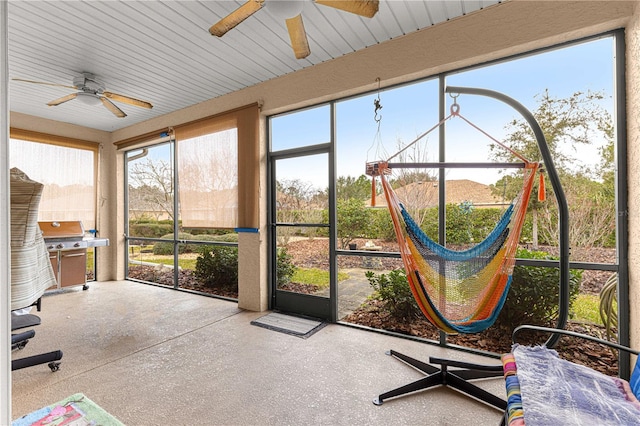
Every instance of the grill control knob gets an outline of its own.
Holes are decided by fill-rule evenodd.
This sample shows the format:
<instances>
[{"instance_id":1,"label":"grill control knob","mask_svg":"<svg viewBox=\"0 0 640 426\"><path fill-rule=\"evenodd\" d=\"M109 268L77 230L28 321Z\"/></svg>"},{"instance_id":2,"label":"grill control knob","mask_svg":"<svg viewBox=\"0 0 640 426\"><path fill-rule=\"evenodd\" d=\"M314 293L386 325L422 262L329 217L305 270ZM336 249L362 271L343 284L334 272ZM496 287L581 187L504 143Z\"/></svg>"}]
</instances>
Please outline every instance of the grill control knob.
<instances>
[{"instance_id":1,"label":"grill control knob","mask_svg":"<svg viewBox=\"0 0 640 426\"><path fill-rule=\"evenodd\" d=\"M55 246L53 245L49 245L48 247L47 245L47 250L51 250L55 249Z\"/></svg>"},{"instance_id":2,"label":"grill control knob","mask_svg":"<svg viewBox=\"0 0 640 426\"><path fill-rule=\"evenodd\" d=\"M74 247L78 248L79 247L82 245L78 242L77 241L74 245Z\"/></svg>"},{"instance_id":3,"label":"grill control knob","mask_svg":"<svg viewBox=\"0 0 640 426\"><path fill-rule=\"evenodd\" d=\"M56 245L57 250L58 249L62 249L64 248L64 244L60 243Z\"/></svg>"}]
</instances>

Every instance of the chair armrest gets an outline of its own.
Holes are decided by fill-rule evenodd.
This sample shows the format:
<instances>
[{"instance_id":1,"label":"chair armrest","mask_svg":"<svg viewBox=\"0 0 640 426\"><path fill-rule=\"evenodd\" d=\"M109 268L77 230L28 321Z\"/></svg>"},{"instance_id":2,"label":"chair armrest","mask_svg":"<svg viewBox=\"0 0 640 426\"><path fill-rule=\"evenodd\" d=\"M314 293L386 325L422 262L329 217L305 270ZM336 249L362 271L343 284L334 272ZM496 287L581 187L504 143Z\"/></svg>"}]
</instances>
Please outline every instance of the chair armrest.
<instances>
[{"instance_id":1,"label":"chair armrest","mask_svg":"<svg viewBox=\"0 0 640 426\"><path fill-rule=\"evenodd\" d=\"M563 335L580 338L593 341L600 344L607 346L633 354L639 355L640 351L632 349L614 342L612 342L591 336L567 330L554 328L531 325L522 325L515 328L512 334L512 342L517 344L517 334L523 330L528 330L544 332Z\"/></svg>"}]
</instances>

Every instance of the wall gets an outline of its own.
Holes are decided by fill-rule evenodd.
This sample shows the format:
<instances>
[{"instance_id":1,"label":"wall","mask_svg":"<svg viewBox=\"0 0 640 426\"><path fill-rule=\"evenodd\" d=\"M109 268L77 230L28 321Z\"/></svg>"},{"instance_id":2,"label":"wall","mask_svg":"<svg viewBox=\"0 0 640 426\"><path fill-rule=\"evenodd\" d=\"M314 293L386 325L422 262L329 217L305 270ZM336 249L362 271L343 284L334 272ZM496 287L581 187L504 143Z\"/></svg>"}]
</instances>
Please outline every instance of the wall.
<instances>
[{"instance_id":1,"label":"wall","mask_svg":"<svg viewBox=\"0 0 640 426\"><path fill-rule=\"evenodd\" d=\"M627 62L626 67L627 89L627 123L628 159L627 163L628 171L628 190L629 208L628 213L629 237L629 293L630 315L630 345L636 348L640 347L640 296L640 187L638 183L640 179L640 117L638 113L640 107L640 3L636 8L632 19L626 29L626 42Z\"/></svg>"}]
</instances>

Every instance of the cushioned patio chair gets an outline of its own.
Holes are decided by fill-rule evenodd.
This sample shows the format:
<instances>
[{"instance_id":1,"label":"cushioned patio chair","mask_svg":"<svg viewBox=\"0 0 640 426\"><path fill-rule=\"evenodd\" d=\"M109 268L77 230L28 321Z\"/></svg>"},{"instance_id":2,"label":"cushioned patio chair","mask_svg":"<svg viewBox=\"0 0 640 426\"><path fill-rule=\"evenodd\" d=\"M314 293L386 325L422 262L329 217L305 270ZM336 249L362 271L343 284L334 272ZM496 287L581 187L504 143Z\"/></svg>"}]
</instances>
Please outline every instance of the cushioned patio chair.
<instances>
[{"instance_id":1,"label":"cushioned patio chair","mask_svg":"<svg viewBox=\"0 0 640 426\"><path fill-rule=\"evenodd\" d=\"M502 357L507 395L507 408L503 422L511 426L522 425L635 425L640 424L640 371L638 359L629 381L606 375L584 366L561 359L555 350L543 346L525 346L514 343L512 352ZM537 326L523 325L514 330L512 341L517 342L517 335L524 330L558 334L590 340L637 356L639 352L622 345L571 331Z\"/></svg>"}]
</instances>

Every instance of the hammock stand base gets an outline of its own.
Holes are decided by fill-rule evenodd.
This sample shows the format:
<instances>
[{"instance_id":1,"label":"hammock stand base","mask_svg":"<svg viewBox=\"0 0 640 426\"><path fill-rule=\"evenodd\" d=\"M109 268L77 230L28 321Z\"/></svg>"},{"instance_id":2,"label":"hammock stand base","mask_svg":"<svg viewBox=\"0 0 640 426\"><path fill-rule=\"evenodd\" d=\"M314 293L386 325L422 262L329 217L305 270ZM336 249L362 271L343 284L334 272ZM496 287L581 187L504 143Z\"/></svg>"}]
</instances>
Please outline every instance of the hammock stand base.
<instances>
[{"instance_id":1,"label":"hammock stand base","mask_svg":"<svg viewBox=\"0 0 640 426\"><path fill-rule=\"evenodd\" d=\"M503 365L484 365L431 357L429 359L430 364L418 360L390 349L386 354L392 356L426 374L426 376L411 383L381 394L372 401L376 405L381 405L385 400L438 386L447 386L452 388L502 411L506 409L508 402L473 384L469 380L490 378L503 376ZM430 365L436 363L440 368ZM450 371L448 367L457 367Z\"/></svg>"}]
</instances>

